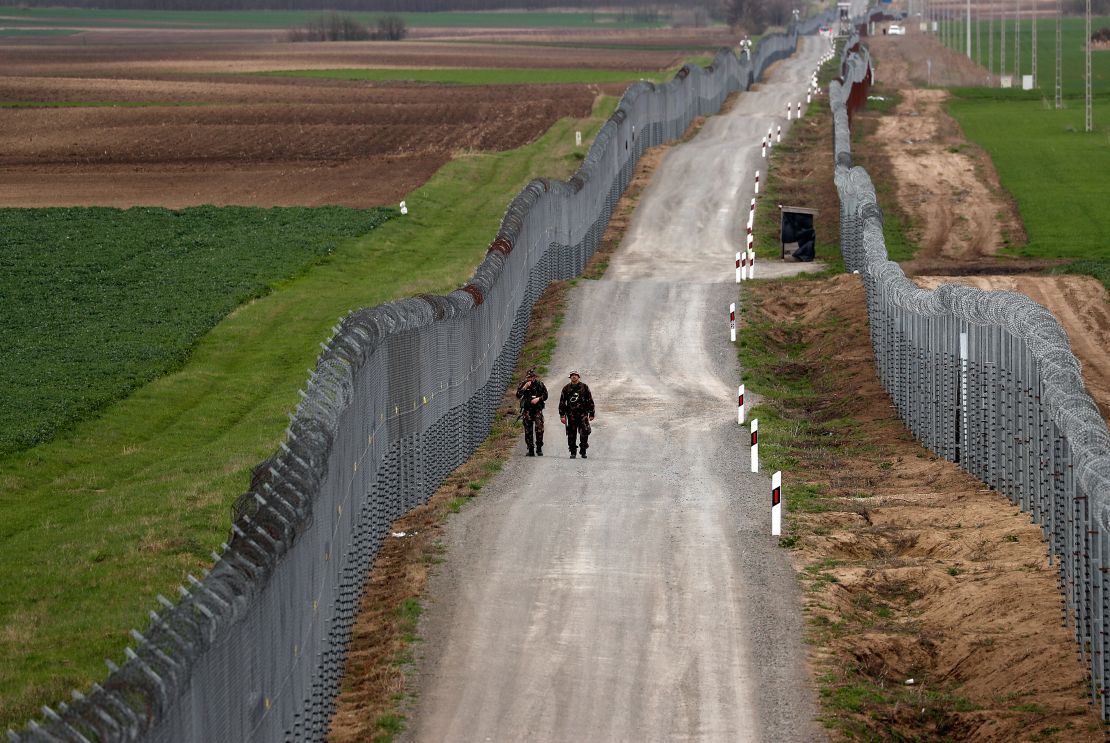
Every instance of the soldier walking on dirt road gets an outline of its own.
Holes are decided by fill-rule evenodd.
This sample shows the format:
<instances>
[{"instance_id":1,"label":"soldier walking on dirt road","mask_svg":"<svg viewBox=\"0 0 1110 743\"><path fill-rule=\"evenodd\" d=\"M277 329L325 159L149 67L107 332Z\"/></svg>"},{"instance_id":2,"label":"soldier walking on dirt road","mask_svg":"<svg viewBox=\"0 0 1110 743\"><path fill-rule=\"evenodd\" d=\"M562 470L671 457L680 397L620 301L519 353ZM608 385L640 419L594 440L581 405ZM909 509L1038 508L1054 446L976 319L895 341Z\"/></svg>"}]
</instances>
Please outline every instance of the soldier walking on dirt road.
<instances>
[{"instance_id":1,"label":"soldier walking on dirt road","mask_svg":"<svg viewBox=\"0 0 1110 743\"><path fill-rule=\"evenodd\" d=\"M583 459L587 458L588 438L591 432L590 422L595 418L594 402L589 387L581 381L577 371L572 371L569 376L570 381L562 390L559 403L560 420L566 427L570 458L576 458L576 449L580 452ZM576 438L581 439L576 448Z\"/></svg>"},{"instance_id":2,"label":"soldier walking on dirt road","mask_svg":"<svg viewBox=\"0 0 1110 743\"><path fill-rule=\"evenodd\" d=\"M524 436L527 449L527 456L543 456L543 442L544 426L543 409L548 396L548 392L544 384L537 377L534 369L528 369L525 380L518 385L516 396L520 403L520 414L524 427Z\"/></svg>"}]
</instances>

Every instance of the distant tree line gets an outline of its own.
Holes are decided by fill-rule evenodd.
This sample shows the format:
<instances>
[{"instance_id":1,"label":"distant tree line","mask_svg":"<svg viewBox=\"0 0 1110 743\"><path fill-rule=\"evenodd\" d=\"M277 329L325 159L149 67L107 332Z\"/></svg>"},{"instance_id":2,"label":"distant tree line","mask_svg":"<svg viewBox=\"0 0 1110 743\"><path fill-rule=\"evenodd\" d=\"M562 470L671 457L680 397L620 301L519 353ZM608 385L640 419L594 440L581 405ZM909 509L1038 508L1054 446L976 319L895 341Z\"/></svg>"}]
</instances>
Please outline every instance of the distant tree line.
<instances>
[{"instance_id":1,"label":"distant tree line","mask_svg":"<svg viewBox=\"0 0 1110 743\"><path fill-rule=\"evenodd\" d=\"M376 20L376 27L363 24L351 16L333 11L329 13L323 13L307 22L305 26L289 30L289 40L295 42L320 41L402 40L407 34L407 28L403 18L394 14L382 16Z\"/></svg>"}]
</instances>

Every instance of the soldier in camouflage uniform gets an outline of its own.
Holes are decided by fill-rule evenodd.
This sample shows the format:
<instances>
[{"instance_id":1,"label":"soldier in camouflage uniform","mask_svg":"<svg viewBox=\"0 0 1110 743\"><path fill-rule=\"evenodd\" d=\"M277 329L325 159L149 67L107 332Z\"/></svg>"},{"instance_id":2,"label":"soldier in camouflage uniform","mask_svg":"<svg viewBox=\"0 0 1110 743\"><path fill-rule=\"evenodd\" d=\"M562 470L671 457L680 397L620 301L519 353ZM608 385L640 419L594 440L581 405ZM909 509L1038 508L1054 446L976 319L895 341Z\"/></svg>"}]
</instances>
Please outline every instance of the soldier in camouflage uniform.
<instances>
[{"instance_id":1,"label":"soldier in camouflage uniform","mask_svg":"<svg viewBox=\"0 0 1110 743\"><path fill-rule=\"evenodd\" d=\"M570 382L562 389L559 405L560 420L566 427L570 458L575 458L577 449L583 459L587 458L588 438L591 432L590 422L595 418L594 402L589 387L581 381L577 371L571 371ZM580 440L576 448L576 438Z\"/></svg>"},{"instance_id":2,"label":"soldier in camouflage uniform","mask_svg":"<svg viewBox=\"0 0 1110 743\"><path fill-rule=\"evenodd\" d=\"M548 392L544 384L536 376L534 369L528 369L526 379L519 384L516 393L517 398L520 402L520 414L524 427L524 435L527 448L527 456L543 456L543 442L544 426L543 409L548 396Z\"/></svg>"}]
</instances>

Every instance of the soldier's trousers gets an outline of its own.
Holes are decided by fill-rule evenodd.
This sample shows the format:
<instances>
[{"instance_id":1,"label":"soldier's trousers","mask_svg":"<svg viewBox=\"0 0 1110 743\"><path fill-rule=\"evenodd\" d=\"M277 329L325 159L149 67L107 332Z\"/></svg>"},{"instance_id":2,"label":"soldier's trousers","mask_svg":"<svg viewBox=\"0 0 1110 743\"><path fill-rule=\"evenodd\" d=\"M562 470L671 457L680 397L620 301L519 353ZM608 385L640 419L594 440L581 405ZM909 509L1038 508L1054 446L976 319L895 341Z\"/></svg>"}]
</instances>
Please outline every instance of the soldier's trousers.
<instances>
[{"instance_id":1,"label":"soldier's trousers","mask_svg":"<svg viewBox=\"0 0 1110 743\"><path fill-rule=\"evenodd\" d=\"M535 448L543 449L544 421L542 410L534 412L522 412L521 416L524 428L524 436L526 445L528 450L533 452Z\"/></svg>"},{"instance_id":2,"label":"soldier's trousers","mask_svg":"<svg viewBox=\"0 0 1110 743\"><path fill-rule=\"evenodd\" d=\"M566 429L569 449L572 454L576 451L576 439L578 439L577 448L583 452L587 451L588 445L588 439L591 432L591 428L588 415L584 414L568 414L566 417Z\"/></svg>"}]
</instances>

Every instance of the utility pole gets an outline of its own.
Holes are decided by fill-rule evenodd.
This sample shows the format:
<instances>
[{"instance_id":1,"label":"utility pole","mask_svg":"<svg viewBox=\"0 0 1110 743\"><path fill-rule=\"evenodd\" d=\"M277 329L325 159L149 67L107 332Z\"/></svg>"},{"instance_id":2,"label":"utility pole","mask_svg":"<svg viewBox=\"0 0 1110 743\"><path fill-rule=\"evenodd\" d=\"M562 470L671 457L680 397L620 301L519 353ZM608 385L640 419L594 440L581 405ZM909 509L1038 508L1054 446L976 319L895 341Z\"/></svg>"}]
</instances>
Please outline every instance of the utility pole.
<instances>
[{"instance_id":1,"label":"utility pole","mask_svg":"<svg viewBox=\"0 0 1110 743\"><path fill-rule=\"evenodd\" d=\"M965 21L966 25L966 53L969 60L972 59L971 24L971 0L966 0L966 17Z\"/></svg>"},{"instance_id":2,"label":"utility pole","mask_svg":"<svg viewBox=\"0 0 1110 743\"><path fill-rule=\"evenodd\" d=\"M976 50L976 63L982 66L981 21L981 5L976 3L976 17L975 21L976 37L976 42L975 46Z\"/></svg>"},{"instance_id":3,"label":"utility pole","mask_svg":"<svg viewBox=\"0 0 1110 743\"><path fill-rule=\"evenodd\" d=\"M1035 89L1038 84L1038 49L1037 28L1038 24L1037 9L1037 5L1034 1L1031 16L1032 31L1031 46L1031 58L1033 85Z\"/></svg>"},{"instance_id":4,"label":"utility pole","mask_svg":"<svg viewBox=\"0 0 1110 743\"><path fill-rule=\"evenodd\" d=\"M1085 104L1086 108L1085 117L1085 132L1093 132L1092 91L1091 45L1091 0L1086 0L1085 35Z\"/></svg>"},{"instance_id":5,"label":"utility pole","mask_svg":"<svg viewBox=\"0 0 1110 743\"><path fill-rule=\"evenodd\" d=\"M1000 55L999 74L1000 78L1006 73L1006 22L1004 8L1000 8L999 16L1000 26L1000 42L999 49Z\"/></svg>"},{"instance_id":6,"label":"utility pole","mask_svg":"<svg viewBox=\"0 0 1110 743\"><path fill-rule=\"evenodd\" d=\"M1020 25L1021 15L1021 7L1020 0L1015 0L1014 39L1014 73L1015 83L1020 85L1022 77L1021 62Z\"/></svg>"},{"instance_id":7,"label":"utility pole","mask_svg":"<svg viewBox=\"0 0 1110 743\"><path fill-rule=\"evenodd\" d=\"M988 7L988 63L987 67L989 76L993 76L994 72L994 7L993 0L990 0Z\"/></svg>"},{"instance_id":8,"label":"utility pole","mask_svg":"<svg viewBox=\"0 0 1110 743\"><path fill-rule=\"evenodd\" d=\"M1055 37L1055 109L1063 109L1062 96L1062 59L1061 50L1062 46L1061 41L1061 17L1062 13L1061 0L1056 0Z\"/></svg>"}]
</instances>

